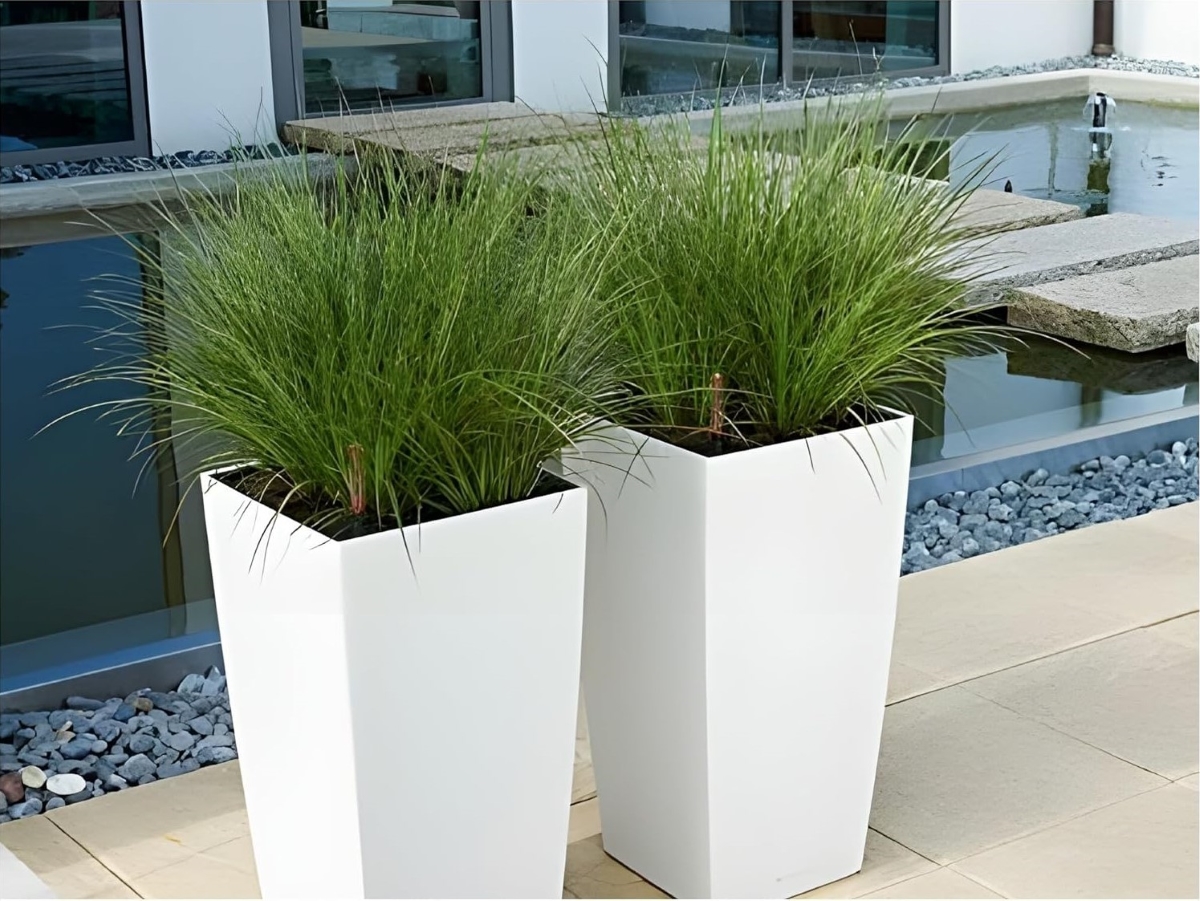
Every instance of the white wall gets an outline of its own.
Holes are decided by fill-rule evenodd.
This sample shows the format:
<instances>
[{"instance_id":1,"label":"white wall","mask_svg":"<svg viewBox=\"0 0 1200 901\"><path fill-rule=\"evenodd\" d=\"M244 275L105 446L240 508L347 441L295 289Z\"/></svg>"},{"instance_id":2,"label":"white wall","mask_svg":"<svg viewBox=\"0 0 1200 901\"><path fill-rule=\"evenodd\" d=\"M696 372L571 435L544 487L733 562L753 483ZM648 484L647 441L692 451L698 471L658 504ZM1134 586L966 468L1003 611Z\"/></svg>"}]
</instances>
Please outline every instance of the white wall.
<instances>
[{"instance_id":1,"label":"white wall","mask_svg":"<svg viewBox=\"0 0 1200 901\"><path fill-rule=\"evenodd\" d=\"M952 73L962 73L997 66L1011 66L1089 53L1092 45L1093 0L950 0L950 64Z\"/></svg>"},{"instance_id":2,"label":"white wall","mask_svg":"<svg viewBox=\"0 0 1200 901\"><path fill-rule=\"evenodd\" d=\"M1114 47L1118 54L1137 58L1200 64L1200 4L1193 0L1117 0L1114 4Z\"/></svg>"},{"instance_id":3,"label":"white wall","mask_svg":"<svg viewBox=\"0 0 1200 901\"><path fill-rule=\"evenodd\" d=\"M239 0L219 3L190 0L157 0L141 4L151 146L154 153L184 150L225 149L239 137L243 143L253 143L261 137L275 137L267 0Z\"/></svg>"},{"instance_id":4,"label":"white wall","mask_svg":"<svg viewBox=\"0 0 1200 901\"><path fill-rule=\"evenodd\" d=\"M589 111L594 107L604 108L606 101L608 38L608 0L512 0L513 62L515 99L542 110Z\"/></svg>"}]
</instances>

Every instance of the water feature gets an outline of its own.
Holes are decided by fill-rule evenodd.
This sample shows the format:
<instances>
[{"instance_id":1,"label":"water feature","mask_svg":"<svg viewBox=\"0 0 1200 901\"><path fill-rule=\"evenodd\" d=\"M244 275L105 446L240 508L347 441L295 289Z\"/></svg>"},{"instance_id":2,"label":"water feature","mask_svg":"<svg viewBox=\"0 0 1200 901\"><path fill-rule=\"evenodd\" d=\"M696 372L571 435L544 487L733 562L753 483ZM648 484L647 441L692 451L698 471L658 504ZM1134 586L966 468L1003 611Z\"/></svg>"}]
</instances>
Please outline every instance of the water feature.
<instances>
[{"instance_id":1,"label":"water feature","mask_svg":"<svg viewBox=\"0 0 1200 901\"><path fill-rule=\"evenodd\" d=\"M999 155L999 161L989 187L999 188L1010 180L1014 193L1078 205L1089 215L1122 212L1195 220L1200 214L1200 151L1197 110L1120 101L1119 113L1109 97L1102 125L1093 125L1094 107L1082 115L1079 100L1010 107L971 114L957 114L935 126L950 140L950 180L962 177L965 161L982 156ZM1093 134L1111 140L1092 141Z\"/></svg>"}]
</instances>

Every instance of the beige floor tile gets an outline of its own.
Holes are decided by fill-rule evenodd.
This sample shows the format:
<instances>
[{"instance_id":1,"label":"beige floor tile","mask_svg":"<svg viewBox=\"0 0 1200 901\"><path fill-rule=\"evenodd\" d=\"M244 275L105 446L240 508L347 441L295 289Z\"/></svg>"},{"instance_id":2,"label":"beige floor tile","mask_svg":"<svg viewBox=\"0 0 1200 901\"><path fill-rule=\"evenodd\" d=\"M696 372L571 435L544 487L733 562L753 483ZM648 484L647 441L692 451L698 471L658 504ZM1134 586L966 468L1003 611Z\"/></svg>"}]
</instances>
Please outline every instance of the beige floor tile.
<instances>
[{"instance_id":1,"label":"beige floor tile","mask_svg":"<svg viewBox=\"0 0 1200 901\"><path fill-rule=\"evenodd\" d=\"M568 844L600 834L601 830L601 825L598 800L594 798L571 805L568 838Z\"/></svg>"},{"instance_id":2,"label":"beige floor tile","mask_svg":"<svg viewBox=\"0 0 1200 901\"><path fill-rule=\"evenodd\" d=\"M944 682L962 681L1197 609L1198 550L1196 543L1141 522L1142 518L1095 526L902 578L893 660Z\"/></svg>"},{"instance_id":3,"label":"beige floor tile","mask_svg":"<svg viewBox=\"0 0 1200 901\"><path fill-rule=\"evenodd\" d=\"M1186 616L1178 617L1147 628L1148 633L1158 638L1175 642L1192 649L1200 648L1200 614L1191 614Z\"/></svg>"},{"instance_id":4,"label":"beige floor tile","mask_svg":"<svg viewBox=\"0 0 1200 901\"><path fill-rule=\"evenodd\" d=\"M864 896L868 898L913 899L975 899L998 898L1002 896L957 873L947 869L940 869L928 874L904 881Z\"/></svg>"},{"instance_id":5,"label":"beige floor tile","mask_svg":"<svg viewBox=\"0 0 1200 901\"><path fill-rule=\"evenodd\" d=\"M596 835L568 846L564 897L574 897L584 899L660 899L668 896L604 853L600 836Z\"/></svg>"},{"instance_id":6,"label":"beige floor tile","mask_svg":"<svg viewBox=\"0 0 1200 901\"><path fill-rule=\"evenodd\" d=\"M1177 785L1171 785L1113 805L956 863L953 868L1013 898L1196 898L1200 892L1198 881L1198 814L1200 795Z\"/></svg>"},{"instance_id":7,"label":"beige floor tile","mask_svg":"<svg viewBox=\"0 0 1200 901\"><path fill-rule=\"evenodd\" d=\"M78 844L43 815L0 825L0 841L60 898L129 898L138 896Z\"/></svg>"},{"instance_id":8,"label":"beige floor tile","mask_svg":"<svg viewBox=\"0 0 1200 901\"><path fill-rule=\"evenodd\" d=\"M1171 780L1200 770L1200 654L1197 650L1155 636L1155 630L1139 629L966 683L961 687Z\"/></svg>"},{"instance_id":9,"label":"beige floor tile","mask_svg":"<svg viewBox=\"0 0 1200 901\"><path fill-rule=\"evenodd\" d=\"M859 873L803 894L798 898L859 898L867 893L936 869L938 865L920 856L873 830L869 830L863 867Z\"/></svg>"},{"instance_id":10,"label":"beige floor tile","mask_svg":"<svg viewBox=\"0 0 1200 901\"><path fill-rule=\"evenodd\" d=\"M235 761L78 804L51 812L47 816L119 877L129 883L146 874L184 860L198 853L249 835L239 770Z\"/></svg>"},{"instance_id":11,"label":"beige floor tile","mask_svg":"<svg viewBox=\"0 0 1200 901\"><path fill-rule=\"evenodd\" d=\"M1176 780L1175 784L1187 787L1200 792L1200 774L1193 773Z\"/></svg>"},{"instance_id":12,"label":"beige floor tile","mask_svg":"<svg viewBox=\"0 0 1200 901\"><path fill-rule=\"evenodd\" d=\"M1189 503L1159 511L1155 511L1137 519L1141 519L1146 528L1186 540L1194 544L1200 543L1200 504Z\"/></svg>"},{"instance_id":13,"label":"beige floor tile","mask_svg":"<svg viewBox=\"0 0 1200 901\"><path fill-rule=\"evenodd\" d=\"M243 837L195 854L182 860L138 877L132 884L144 898L260 898L261 894L254 867L252 846L249 837Z\"/></svg>"},{"instance_id":14,"label":"beige floor tile","mask_svg":"<svg viewBox=\"0 0 1200 901\"><path fill-rule=\"evenodd\" d=\"M1161 785L1165 780L955 686L887 708L872 814L872 827L921 855L944 864Z\"/></svg>"},{"instance_id":15,"label":"beige floor tile","mask_svg":"<svg viewBox=\"0 0 1200 901\"><path fill-rule=\"evenodd\" d=\"M571 802L573 804L596 798L596 787L593 767L590 762L581 762L577 758L574 769Z\"/></svg>"},{"instance_id":16,"label":"beige floor tile","mask_svg":"<svg viewBox=\"0 0 1200 901\"><path fill-rule=\"evenodd\" d=\"M886 703L891 704L916 696L947 685L948 680L930 675L893 658L891 662Z\"/></svg>"}]
</instances>

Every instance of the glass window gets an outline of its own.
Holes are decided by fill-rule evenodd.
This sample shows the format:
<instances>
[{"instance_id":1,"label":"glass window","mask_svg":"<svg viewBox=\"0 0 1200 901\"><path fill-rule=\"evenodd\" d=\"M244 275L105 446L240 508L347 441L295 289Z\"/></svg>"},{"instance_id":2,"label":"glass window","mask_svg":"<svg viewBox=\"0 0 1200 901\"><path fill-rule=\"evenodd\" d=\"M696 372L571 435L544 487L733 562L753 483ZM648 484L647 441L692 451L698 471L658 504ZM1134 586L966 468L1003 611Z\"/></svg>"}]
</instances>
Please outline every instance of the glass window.
<instances>
[{"instance_id":1,"label":"glass window","mask_svg":"<svg viewBox=\"0 0 1200 901\"><path fill-rule=\"evenodd\" d=\"M804 2L797 0L793 4L792 38L793 42L793 81L802 82L808 79L868 75L932 67L938 64L938 24L939 3L935 0L879 0L875 2Z\"/></svg>"},{"instance_id":2,"label":"glass window","mask_svg":"<svg viewBox=\"0 0 1200 901\"><path fill-rule=\"evenodd\" d=\"M135 140L134 119L125 37L125 8L121 2L31 2L0 2L0 152L9 153L85 145L111 144Z\"/></svg>"},{"instance_id":3,"label":"glass window","mask_svg":"<svg viewBox=\"0 0 1200 901\"><path fill-rule=\"evenodd\" d=\"M50 389L56 380L84 371L101 360L89 340L93 326L111 326L112 317L93 309L92 292L98 287L136 292L146 278L134 249L122 238L111 236L0 249L0 545L0 641L7 659L14 644L159 611L181 611L186 602L212 598L200 496L195 490L182 499L179 476L195 464L195 449L166 446L166 453L142 470L145 455L130 459L139 437L118 437L115 422L86 412L40 431L66 412L122 396L127 387L98 384L57 394ZM119 277L131 288L97 284L92 280L101 275ZM135 239L139 245L154 253L157 239L148 234ZM158 302L154 295L135 293L128 299L144 303ZM167 432L171 424L153 423L156 437ZM108 631L130 637L135 633L113 626ZM15 240L17 224L5 236Z\"/></svg>"},{"instance_id":4,"label":"glass window","mask_svg":"<svg viewBox=\"0 0 1200 901\"><path fill-rule=\"evenodd\" d=\"M306 0L299 4L305 105L306 115L319 115L406 102L430 102L481 97L483 93L480 3L457 0L408 0Z\"/></svg>"},{"instance_id":5,"label":"glass window","mask_svg":"<svg viewBox=\"0 0 1200 901\"><path fill-rule=\"evenodd\" d=\"M680 93L744 84L751 87L779 81L779 44L781 3L752 0L621 0L618 11L622 96Z\"/></svg>"}]
</instances>

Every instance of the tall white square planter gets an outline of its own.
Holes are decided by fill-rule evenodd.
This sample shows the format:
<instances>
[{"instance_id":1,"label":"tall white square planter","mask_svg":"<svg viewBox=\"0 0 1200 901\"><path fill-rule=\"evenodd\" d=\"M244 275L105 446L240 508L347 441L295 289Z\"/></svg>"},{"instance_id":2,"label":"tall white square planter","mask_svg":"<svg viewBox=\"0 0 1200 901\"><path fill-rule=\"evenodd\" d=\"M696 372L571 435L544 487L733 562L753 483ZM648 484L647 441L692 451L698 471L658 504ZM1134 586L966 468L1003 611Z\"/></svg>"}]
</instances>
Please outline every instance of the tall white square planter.
<instances>
[{"instance_id":1,"label":"tall white square planter","mask_svg":"<svg viewBox=\"0 0 1200 901\"><path fill-rule=\"evenodd\" d=\"M560 898L565 864L579 681L587 494L575 489L398 530L340 541L330 541L206 475L202 487L221 636L258 877L264 898Z\"/></svg>"},{"instance_id":2,"label":"tall white square planter","mask_svg":"<svg viewBox=\"0 0 1200 901\"><path fill-rule=\"evenodd\" d=\"M904 416L871 426L709 458L619 428L605 441L588 441L565 466L591 493L583 655L584 687L605 851L666 892L681 898L786 898L854 873L861 868L879 748L895 617L912 436L912 417Z\"/></svg>"}]
</instances>

